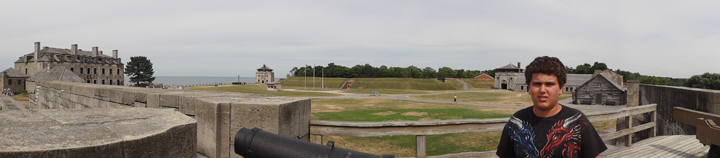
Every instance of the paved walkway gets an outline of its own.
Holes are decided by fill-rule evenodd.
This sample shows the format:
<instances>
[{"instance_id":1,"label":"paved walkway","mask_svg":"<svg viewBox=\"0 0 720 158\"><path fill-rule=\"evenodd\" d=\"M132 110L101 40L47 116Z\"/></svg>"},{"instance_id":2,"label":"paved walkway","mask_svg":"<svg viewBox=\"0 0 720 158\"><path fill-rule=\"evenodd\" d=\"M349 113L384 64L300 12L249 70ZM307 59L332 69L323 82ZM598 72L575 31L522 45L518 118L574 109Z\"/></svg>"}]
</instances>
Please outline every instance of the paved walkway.
<instances>
[{"instance_id":1,"label":"paved walkway","mask_svg":"<svg viewBox=\"0 0 720 158\"><path fill-rule=\"evenodd\" d=\"M1 96L0 97L0 107L2 107L2 111L16 110L20 110L27 111L22 105L22 103L14 100L12 97L3 95Z\"/></svg>"}]
</instances>

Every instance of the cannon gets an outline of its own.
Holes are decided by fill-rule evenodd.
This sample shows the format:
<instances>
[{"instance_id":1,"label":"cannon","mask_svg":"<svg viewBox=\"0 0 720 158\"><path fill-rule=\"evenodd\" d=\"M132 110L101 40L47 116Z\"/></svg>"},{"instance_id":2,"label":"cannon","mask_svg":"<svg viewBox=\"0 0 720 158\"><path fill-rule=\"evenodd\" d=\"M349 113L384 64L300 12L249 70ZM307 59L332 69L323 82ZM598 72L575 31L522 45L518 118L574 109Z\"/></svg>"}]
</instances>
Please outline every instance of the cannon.
<instances>
[{"instance_id":1,"label":"cannon","mask_svg":"<svg viewBox=\"0 0 720 158\"><path fill-rule=\"evenodd\" d=\"M258 128L249 129L245 128L241 128L235 136L234 147L235 153L247 158L321 158L394 158L394 155L384 155L380 156L341 148L334 147L334 142L330 141L325 146L295 139L290 138L264 131Z\"/></svg>"}]
</instances>

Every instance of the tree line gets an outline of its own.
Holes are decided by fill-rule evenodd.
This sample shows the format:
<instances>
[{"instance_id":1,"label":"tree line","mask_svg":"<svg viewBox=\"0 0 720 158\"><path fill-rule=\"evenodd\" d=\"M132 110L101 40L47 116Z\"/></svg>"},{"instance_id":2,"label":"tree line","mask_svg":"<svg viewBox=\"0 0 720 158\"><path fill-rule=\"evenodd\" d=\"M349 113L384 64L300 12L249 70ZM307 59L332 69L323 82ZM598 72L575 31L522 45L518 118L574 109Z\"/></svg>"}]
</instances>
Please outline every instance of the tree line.
<instances>
[{"instance_id":1,"label":"tree line","mask_svg":"<svg viewBox=\"0 0 720 158\"><path fill-rule=\"evenodd\" d=\"M314 67L307 65L303 67L295 67L291 69L287 76L288 77L319 76L345 78L472 78L477 76L484 72L494 74L494 70L479 71L475 70L453 69L449 67L443 67L436 69L429 67L421 68L413 65L406 67L390 67L383 65L379 67L374 67L369 64L361 65L356 65L352 67L348 67L331 63L329 63L327 67L319 66Z\"/></svg>"},{"instance_id":2,"label":"tree line","mask_svg":"<svg viewBox=\"0 0 720 158\"><path fill-rule=\"evenodd\" d=\"M303 67L295 67L288 73L287 77L299 77L306 76L319 76L345 78L472 78L484 73L490 76L495 76L496 70L482 70L484 71L475 70L453 69L449 67L443 67L436 69L429 67L421 68L412 65L407 67L390 67L383 65L379 67L374 67L369 64L361 65L356 65L352 67L348 67L329 63L327 67L319 66L314 67L307 65ZM714 73L706 73L699 75L694 75L689 78L676 78L653 76L643 75L637 72L632 72L619 69L611 70L623 76L623 82L627 82L627 80L637 80L641 83L658 85L681 86L696 88L713 89L720 90L720 74ZM599 62L595 62L592 64L586 63L573 67L566 66L566 70L568 74L592 74L597 70L604 70L609 69L605 63Z\"/></svg>"}]
</instances>

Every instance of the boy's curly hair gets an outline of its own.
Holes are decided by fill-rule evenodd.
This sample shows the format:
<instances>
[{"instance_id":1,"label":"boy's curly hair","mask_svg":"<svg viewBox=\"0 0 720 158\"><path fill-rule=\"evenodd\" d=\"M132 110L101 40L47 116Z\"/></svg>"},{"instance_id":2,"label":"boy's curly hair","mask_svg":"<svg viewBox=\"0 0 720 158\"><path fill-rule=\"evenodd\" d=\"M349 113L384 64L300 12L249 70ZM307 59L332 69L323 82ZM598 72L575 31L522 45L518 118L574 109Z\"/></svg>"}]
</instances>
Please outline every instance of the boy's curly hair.
<instances>
[{"instance_id":1,"label":"boy's curly hair","mask_svg":"<svg viewBox=\"0 0 720 158\"><path fill-rule=\"evenodd\" d=\"M526 68L525 75L526 80L526 84L529 86L532 79L532 75L535 73L541 73L551 75L556 75L560 87L564 86L566 82L566 72L564 64L557 58L555 57L541 56L543 57L538 57L533 60Z\"/></svg>"}]
</instances>

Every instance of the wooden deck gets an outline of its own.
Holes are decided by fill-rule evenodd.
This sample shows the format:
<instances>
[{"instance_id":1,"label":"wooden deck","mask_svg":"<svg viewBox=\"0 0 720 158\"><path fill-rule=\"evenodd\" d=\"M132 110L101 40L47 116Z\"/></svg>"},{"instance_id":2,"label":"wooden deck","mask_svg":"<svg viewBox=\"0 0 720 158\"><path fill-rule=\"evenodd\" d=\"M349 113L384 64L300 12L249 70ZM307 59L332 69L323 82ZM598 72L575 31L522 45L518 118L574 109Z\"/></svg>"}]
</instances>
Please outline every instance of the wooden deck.
<instances>
[{"instance_id":1,"label":"wooden deck","mask_svg":"<svg viewBox=\"0 0 720 158\"><path fill-rule=\"evenodd\" d=\"M695 135L674 135L670 136L658 136L643 140L634 144L629 147L623 147L613 148L609 147L609 149L601 154L601 157L606 158L626 158L671 158L675 157L682 158L704 158L707 154L710 146L703 146L695 137Z\"/></svg>"}]
</instances>

